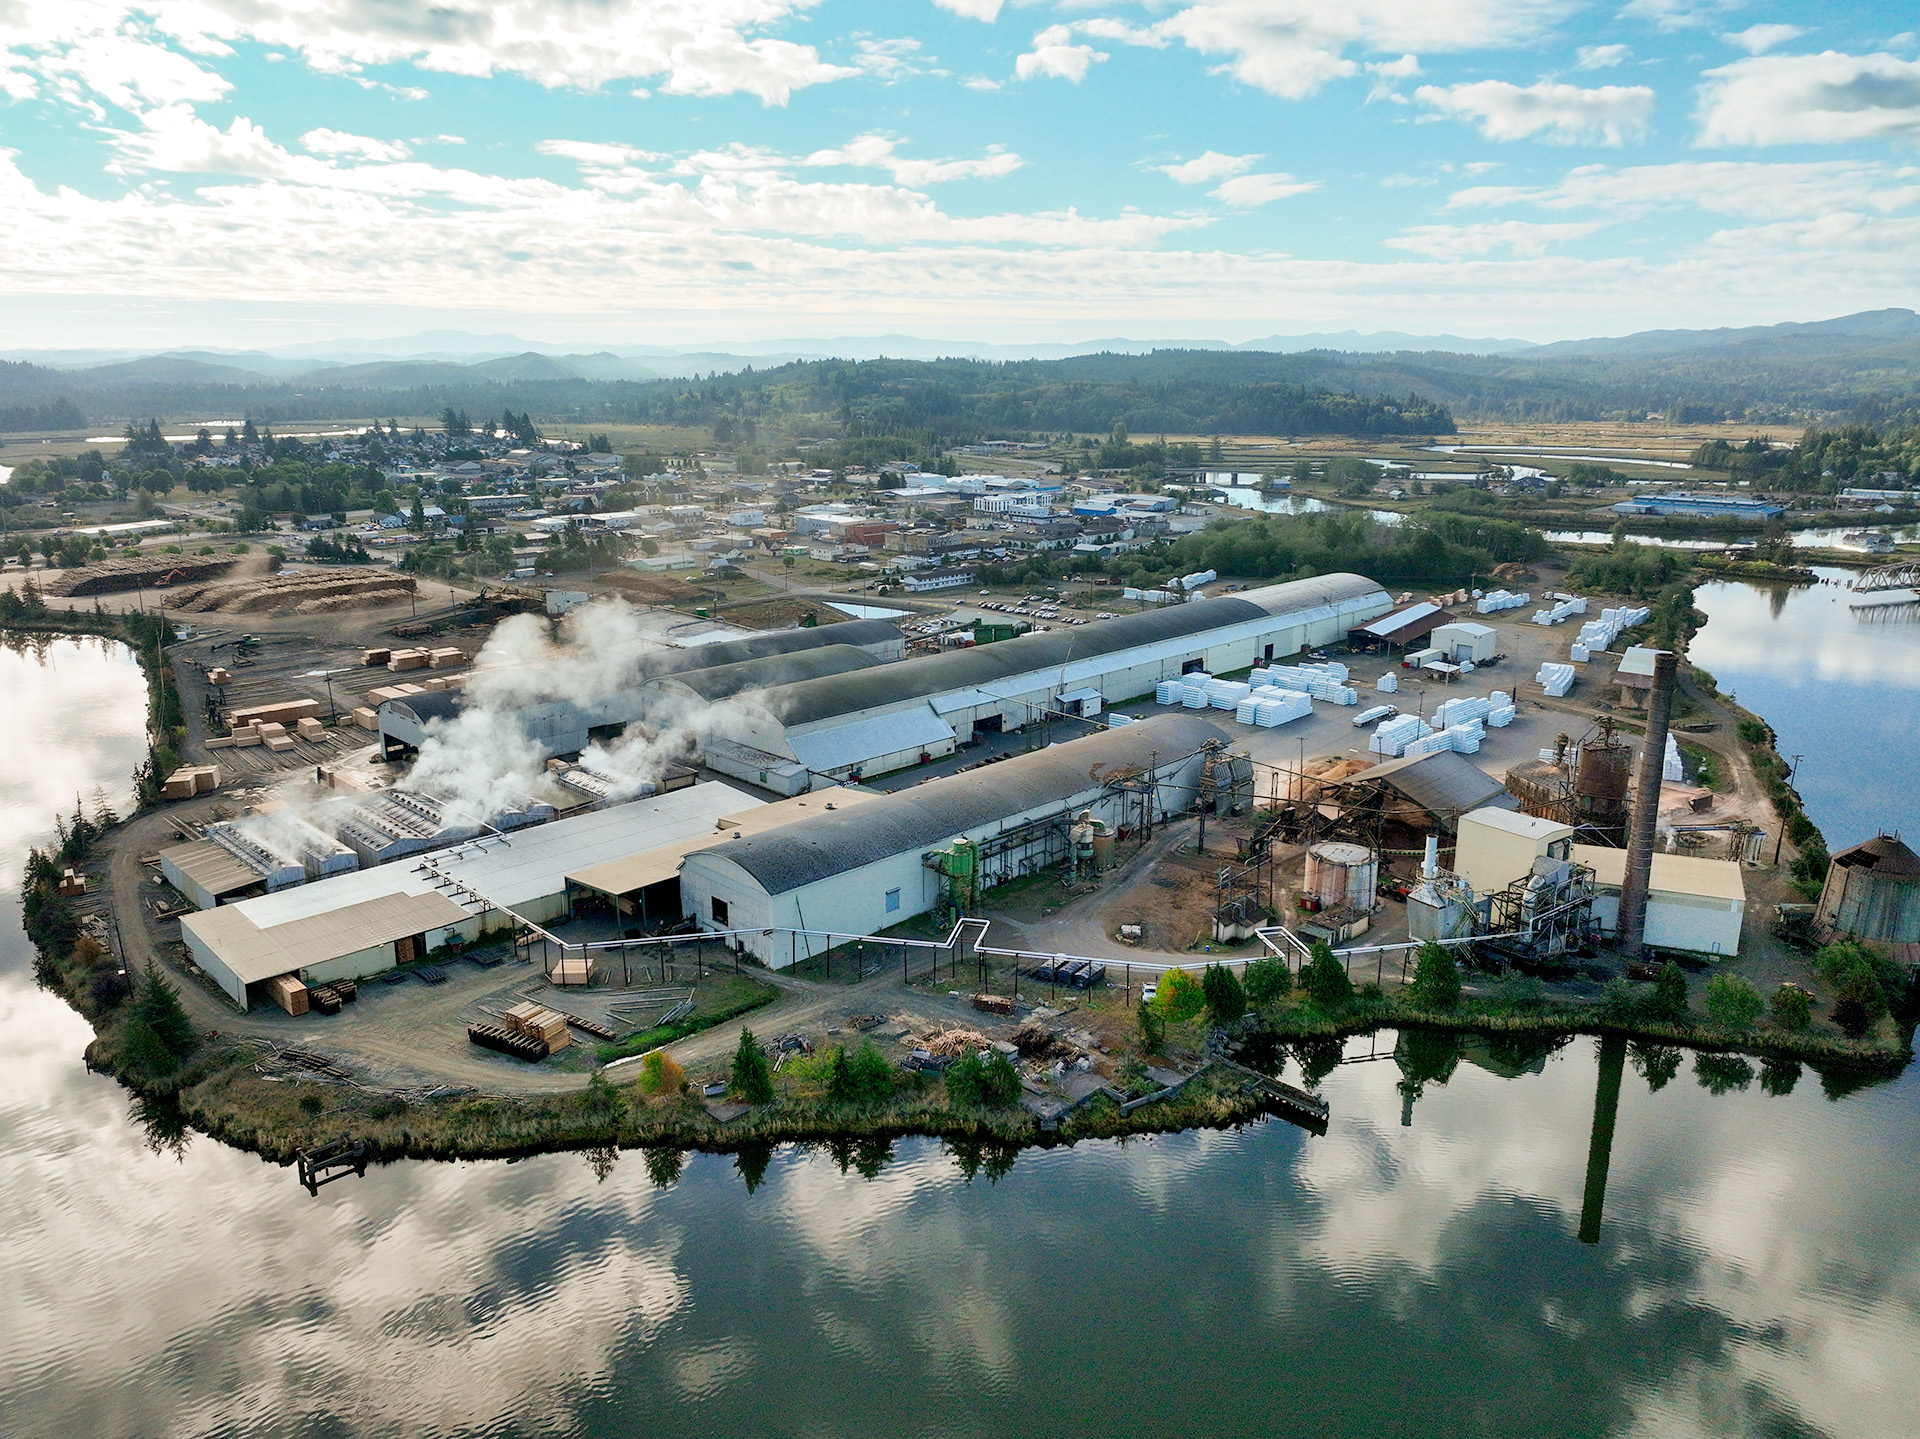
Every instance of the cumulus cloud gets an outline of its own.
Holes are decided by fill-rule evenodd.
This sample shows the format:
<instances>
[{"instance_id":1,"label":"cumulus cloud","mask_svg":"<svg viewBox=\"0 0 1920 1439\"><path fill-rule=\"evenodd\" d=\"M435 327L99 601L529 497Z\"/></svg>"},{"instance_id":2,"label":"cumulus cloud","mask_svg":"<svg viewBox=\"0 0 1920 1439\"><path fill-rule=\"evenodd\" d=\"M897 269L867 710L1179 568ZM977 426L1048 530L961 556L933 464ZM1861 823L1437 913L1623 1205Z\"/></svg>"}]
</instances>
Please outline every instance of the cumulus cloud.
<instances>
[{"instance_id":1,"label":"cumulus cloud","mask_svg":"<svg viewBox=\"0 0 1920 1439\"><path fill-rule=\"evenodd\" d=\"M1757 56L1707 71L1698 97L1699 144L1709 147L1732 145L1764 146L1920 137L1920 63L1884 53L1857 56L1829 50L1812 56Z\"/></svg>"},{"instance_id":2,"label":"cumulus cloud","mask_svg":"<svg viewBox=\"0 0 1920 1439\"><path fill-rule=\"evenodd\" d=\"M1005 0L933 0L936 6L963 17L991 23L997 20Z\"/></svg>"},{"instance_id":3,"label":"cumulus cloud","mask_svg":"<svg viewBox=\"0 0 1920 1439\"><path fill-rule=\"evenodd\" d=\"M1631 47L1624 44L1583 45L1577 49L1575 69L1586 71L1617 67L1631 57Z\"/></svg>"},{"instance_id":4,"label":"cumulus cloud","mask_svg":"<svg viewBox=\"0 0 1920 1439\"><path fill-rule=\"evenodd\" d=\"M1622 18L1642 20L1665 32L1704 27L1714 22L1717 16L1741 7L1747 0L1630 0L1619 12Z\"/></svg>"},{"instance_id":5,"label":"cumulus cloud","mask_svg":"<svg viewBox=\"0 0 1920 1439\"><path fill-rule=\"evenodd\" d=\"M32 49L27 59L11 58L14 75L66 74L104 96L115 87L145 93L154 102L212 99L227 83L159 42L168 38L194 55L223 56L241 39L299 55L318 72L359 77L369 67L407 63L424 70L479 77L511 73L548 88L594 89L618 81L657 80L667 93L712 96L743 93L783 106L794 90L862 73L823 61L815 48L770 33L803 16L817 0L615 0L559 5L539 0L441 0L429 8L338 0L196 0L182 4L141 5L120 0L15 0L13 24L0 27L0 41Z\"/></svg>"},{"instance_id":6,"label":"cumulus cloud","mask_svg":"<svg viewBox=\"0 0 1920 1439\"><path fill-rule=\"evenodd\" d=\"M1779 23L1766 24L1751 25L1742 31L1722 34L1721 39L1752 54L1759 54L1807 34L1807 29L1795 25Z\"/></svg>"},{"instance_id":7,"label":"cumulus cloud","mask_svg":"<svg viewBox=\"0 0 1920 1439\"><path fill-rule=\"evenodd\" d=\"M1257 154L1235 156L1209 150L1194 159L1153 168L1182 185L1191 185L1209 182L1244 174L1263 157Z\"/></svg>"},{"instance_id":8,"label":"cumulus cloud","mask_svg":"<svg viewBox=\"0 0 1920 1439\"><path fill-rule=\"evenodd\" d=\"M304 148L314 154L333 157L353 157L373 161L394 161L408 158L412 152L408 145L399 141L384 141L321 127L310 130L303 135L301 142Z\"/></svg>"},{"instance_id":9,"label":"cumulus cloud","mask_svg":"<svg viewBox=\"0 0 1920 1439\"><path fill-rule=\"evenodd\" d=\"M1282 98L1301 99L1330 81L1359 74L1362 64L1348 55L1349 50L1404 56L1514 47L1534 42L1577 8L1576 0L1436 0L1412 5L1404 0L1348 0L1335 6L1322 0L1204 0L1182 7L1153 26L1156 35L1177 40L1203 55L1223 57L1222 69L1240 81Z\"/></svg>"},{"instance_id":10,"label":"cumulus cloud","mask_svg":"<svg viewBox=\"0 0 1920 1439\"><path fill-rule=\"evenodd\" d=\"M1415 227L1384 242L1390 248L1408 251L1439 259L1455 259L1484 256L1502 248L1519 257L1541 257L1553 245L1586 237L1603 227L1603 222L1538 223L1517 221L1500 221L1464 226L1435 225Z\"/></svg>"},{"instance_id":11,"label":"cumulus cloud","mask_svg":"<svg viewBox=\"0 0 1920 1439\"><path fill-rule=\"evenodd\" d=\"M1070 28L1064 25L1054 25L1037 32L1033 40L1033 49L1017 57L1015 69L1017 77L1026 81L1037 76L1063 78L1077 84L1083 79L1092 64L1105 61L1109 56L1084 43L1073 43Z\"/></svg>"},{"instance_id":12,"label":"cumulus cloud","mask_svg":"<svg viewBox=\"0 0 1920 1439\"><path fill-rule=\"evenodd\" d=\"M1569 171L1558 184L1541 187L1482 186L1462 190L1447 198L1446 210L1484 209L1523 204L1554 211L1601 210L1616 218L1641 216L1661 210L1688 209L1758 218L1819 215L1840 211L1890 213L1920 205L1920 167L1897 167L1875 162L1814 162L1793 164L1717 161L1634 167L1581 166Z\"/></svg>"},{"instance_id":13,"label":"cumulus cloud","mask_svg":"<svg viewBox=\"0 0 1920 1439\"><path fill-rule=\"evenodd\" d=\"M1302 181L1289 174L1275 172L1242 175L1228 180L1209 193L1214 198L1234 208L1248 209L1318 189L1318 182Z\"/></svg>"},{"instance_id":14,"label":"cumulus cloud","mask_svg":"<svg viewBox=\"0 0 1920 1439\"><path fill-rule=\"evenodd\" d=\"M1558 143L1594 143L1616 146L1644 135L1653 107L1654 92L1645 86L1607 86L1589 90L1561 82L1543 81L1526 87L1490 80L1444 87L1422 86L1414 97L1445 115L1477 122L1487 139L1516 140L1539 136Z\"/></svg>"},{"instance_id":15,"label":"cumulus cloud","mask_svg":"<svg viewBox=\"0 0 1920 1439\"><path fill-rule=\"evenodd\" d=\"M996 178L1012 173L1023 165L1022 157L1000 145L989 146L986 155L975 159L941 160L914 159L897 154L900 140L876 132L857 137L846 146L814 152L801 162L808 167L843 166L884 169L898 183L912 188L957 180Z\"/></svg>"}]
</instances>

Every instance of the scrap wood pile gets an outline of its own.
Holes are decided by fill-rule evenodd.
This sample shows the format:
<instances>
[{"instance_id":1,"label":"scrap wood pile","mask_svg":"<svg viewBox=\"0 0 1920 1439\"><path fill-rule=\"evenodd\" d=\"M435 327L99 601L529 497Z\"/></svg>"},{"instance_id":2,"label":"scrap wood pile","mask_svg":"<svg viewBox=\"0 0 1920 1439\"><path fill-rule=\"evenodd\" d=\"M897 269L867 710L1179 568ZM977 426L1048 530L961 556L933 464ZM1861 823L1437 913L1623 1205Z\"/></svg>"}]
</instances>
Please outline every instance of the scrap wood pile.
<instances>
[{"instance_id":1,"label":"scrap wood pile","mask_svg":"<svg viewBox=\"0 0 1920 1439\"><path fill-rule=\"evenodd\" d=\"M39 583L44 594L66 596L80 596L156 587L163 581L171 585L223 575L238 563L236 557L228 555L215 558L174 555L144 555L137 557L107 559L99 563L47 574Z\"/></svg>"},{"instance_id":2,"label":"scrap wood pile","mask_svg":"<svg viewBox=\"0 0 1920 1439\"><path fill-rule=\"evenodd\" d=\"M978 1032L960 1028L950 1028L929 1033L918 1040L918 1047L935 1055L957 1058L969 1053L975 1053L992 1048L992 1041Z\"/></svg>"}]
</instances>

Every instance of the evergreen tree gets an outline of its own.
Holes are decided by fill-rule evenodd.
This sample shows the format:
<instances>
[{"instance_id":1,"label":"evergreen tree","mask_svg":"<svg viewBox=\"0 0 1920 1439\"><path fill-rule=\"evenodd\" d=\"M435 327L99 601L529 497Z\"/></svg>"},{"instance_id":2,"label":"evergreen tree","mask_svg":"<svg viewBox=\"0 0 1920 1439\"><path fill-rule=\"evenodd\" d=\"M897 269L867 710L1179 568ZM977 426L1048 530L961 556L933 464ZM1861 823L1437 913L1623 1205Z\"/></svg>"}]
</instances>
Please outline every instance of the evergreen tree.
<instances>
[{"instance_id":1,"label":"evergreen tree","mask_svg":"<svg viewBox=\"0 0 1920 1439\"><path fill-rule=\"evenodd\" d=\"M893 1067L874 1045L869 1041L861 1044L849 1061L849 1070L857 1102L869 1105L882 1103L891 1098L893 1090Z\"/></svg>"},{"instance_id":2,"label":"evergreen tree","mask_svg":"<svg viewBox=\"0 0 1920 1439\"><path fill-rule=\"evenodd\" d=\"M1142 1049L1148 1054L1158 1054L1164 1047L1166 1020L1155 1005L1144 1000L1138 1005L1137 1018Z\"/></svg>"},{"instance_id":3,"label":"evergreen tree","mask_svg":"<svg viewBox=\"0 0 1920 1439\"><path fill-rule=\"evenodd\" d=\"M958 1058L945 1072L945 1084L949 1098L954 1104L973 1105L981 1102L984 1079L984 1066L977 1053L971 1051Z\"/></svg>"},{"instance_id":4,"label":"evergreen tree","mask_svg":"<svg viewBox=\"0 0 1920 1439\"><path fill-rule=\"evenodd\" d=\"M856 1093L850 1062L843 1046L835 1046L828 1064L827 1098L834 1103L854 1103Z\"/></svg>"},{"instance_id":5,"label":"evergreen tree","mask_svg":"<svg viewBox=\"0 0 1920 1439\"><path fill-rule=\"evenodd\" d=\"M742 1146L736 1155L736 1167L749 1194L755 1192L762 1181L773 1154L772 1145L763 1143L750 1143Z\"/></svg>"},{"instance_id":6,"label":"evergreen tree","mask_svg":"<svg viewBox=\"0 0 1920 1439\"><path fill-rule=\"evenodd\" d=\"M1451 950L1430 940L1421 946L1417 954L1415 975L1411 988L1411 995L1415 1003L1423 1009L1440 1012L1450 1011L1458 1005L1461 994L1461 981L1458 967Z\"/></svg>"},{"instance_id":7,"label":"evergreen tree","mask_svg":"<svg viewBox=\"0 0 1920 1439\"><path fill-rule=\"evenodd\" d=\"M1324 941L1315 941L1312 947L1313 956L1306 969L1306 987L1315 1003L1325 1008L1339 1007L1348 1003L1352 997L1352 985L1344 966Z\"/></svg>"},{"instance_id":8,"label":"evergreen tree","mask_svg":"<svg viewBox=\"0 0 1920 1439\"><path fill-rule=\"evenodd\" d=\"M1239 979L1227 968L1218 964L1209 964L1203 974L1202 986L1208 1011L1216 1024L1230 1024L1242 1017L1247 1010L1247 995Z\"/></svg>"},{"instance_id":9,"label":"evergreen tree","mask_svg":"<svg viewBox=\"0 0 1920 1439\"><path fill-rule=\"evenodd\" d=\"M1675 962L1668 960L1658 976L1653 994L1648 1005L1649 1012L1657 1018L1673 1021L1685 1019L1688 1009L1688 994L1685 974Z\"/></svg>"},{"instance_id":10,"label":"evergreen tree","mask_svg":"<svg viewBox=\"0 0 1920 1439\"><path fill-rule=\"evenodd\" d=\"M983 1064L981 1095L986 1103L996 1106L1004 1106L1012 1103L1019 1097L1021 1086L1019 1075L1008 1056L996 1049Z\"/></svg>"},{"instance_id":11,"label":"evergreen tree","mask_svg":"<svg viewBox=\"0 0 1920 1439\"><path fill-rule=\"evenodd\" d=\"M157 969L150 969L139 985L135 1019L145 1024L173 1056L184 1058L197 1047L199 1040L174 988Z\"/></svg>"},{"instance_id":12,"label":"evergreen tree","mask_svg":"<svg viewBox=\"0 0 1920 1439\"><path fill-rule=\"evenodd\" d=\"M1269 955L1256 960L1247 967L1243 986L1249 1005L1264 1006L1286 997L1292 987L1292 977L1284 961L1277 956Z\"/></svg>"},{"instance_id":13,"label":"evergreen tree","mask_svg":"<svg viewBox=\"0 0 1920 1439\"><path fill-rule=\"evenodd\" d=\"M766 1056L749 1030L743 1028L733 1062L730 1080L730 1091L745 1103L764 1104L773 1101L774 1091L771 1070Z\"/></svg>"},{"instance_id":14,"label":"evergreen tree","mask_svg":"<svg viewBox=\"0 0 1920 1439\"><path fill-rule=\"evenodd\" d=\"M116 1048L117 1059L122 1075L137 1082L158 1080L173 1073L178 1067L179 1059L146 1021L136 1015L125 1024L121 1030Z\"/></svg>"}]
</instances>

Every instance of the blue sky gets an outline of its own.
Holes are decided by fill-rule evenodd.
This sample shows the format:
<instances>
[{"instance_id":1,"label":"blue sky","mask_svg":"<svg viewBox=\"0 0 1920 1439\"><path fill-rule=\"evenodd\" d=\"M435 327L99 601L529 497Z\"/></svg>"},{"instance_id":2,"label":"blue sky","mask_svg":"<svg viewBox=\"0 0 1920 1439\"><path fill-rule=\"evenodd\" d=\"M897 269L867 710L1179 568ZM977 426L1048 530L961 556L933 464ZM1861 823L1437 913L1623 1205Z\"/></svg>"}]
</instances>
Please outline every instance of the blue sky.
<instances>
[{"instance_id":1,"label":"blue sky","mask_svg":"<svg viewBox=\"0 0 1920 1439\"><path fill-rule=\"evenodd\" d=\"M1 11L0 337L13 345L265 343L448 326L608 344L894 333L974 339L1215 338L1355 328L1548 339L1653 327L1803 320L1920 300L1920 19L1910 5L1541 0L443 0L430 7L385 0L16 0Z\"/></svg>"}]
</instances>

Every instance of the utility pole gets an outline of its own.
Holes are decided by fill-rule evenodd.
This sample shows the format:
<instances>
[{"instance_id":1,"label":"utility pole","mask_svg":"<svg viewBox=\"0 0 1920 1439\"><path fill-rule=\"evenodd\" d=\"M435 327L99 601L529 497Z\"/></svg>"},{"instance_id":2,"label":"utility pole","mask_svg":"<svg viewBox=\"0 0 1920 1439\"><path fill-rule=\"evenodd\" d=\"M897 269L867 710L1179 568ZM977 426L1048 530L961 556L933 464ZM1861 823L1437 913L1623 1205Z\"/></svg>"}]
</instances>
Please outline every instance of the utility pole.
<instances>
[{"instance_id":1,"label":"utility pole","mask_svg":"<svg viewBox=\"0 0 1920 1439\"><path fill-rule=\"evenodd\" d=\"M1784 837L1785 822L1782 820L1776 839L1776 848L1772 863L1776 868L1780 861L1781 850ZM1797 772L1798 765L1805 756L1796 754L1790 757L1792 764L1786 785L1791 788Z\"/></svg>"}]
</instances>

